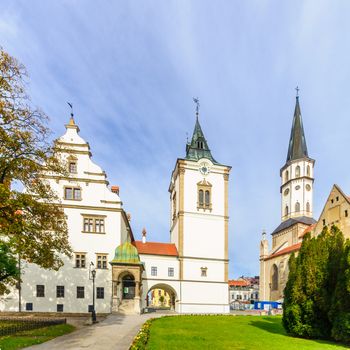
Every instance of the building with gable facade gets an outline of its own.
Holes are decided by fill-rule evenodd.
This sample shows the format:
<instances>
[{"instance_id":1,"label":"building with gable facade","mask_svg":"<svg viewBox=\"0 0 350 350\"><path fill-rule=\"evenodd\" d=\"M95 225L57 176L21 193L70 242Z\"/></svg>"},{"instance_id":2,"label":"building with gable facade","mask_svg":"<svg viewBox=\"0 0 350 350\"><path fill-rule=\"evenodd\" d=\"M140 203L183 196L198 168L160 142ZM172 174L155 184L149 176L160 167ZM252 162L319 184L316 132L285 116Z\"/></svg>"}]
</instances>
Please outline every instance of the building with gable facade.
<instances>
[{"instance_id":1,"label":"building with gable facade","mask_svg":"<svg viewBox=\"0 0 350 350\"><path fill-rule=\"evenodd\" d=\"M91 310L93 296L92 271L96 270L95 291L97 313L123 312L128 313L140 313L149 303L148 295L151 290L162 289L169 295L171 308L180 313L229 313L228 278L228 183L230 167L220 164L213 158L199 123L197 110L196 122L192 140L186 146L186 156L177 160L171 176L169 189L171 212L170 243L147 242L145 229L141 241L135 240L128 216L123 209L118 186L109 187L105 172L91 160L90 146L80 135L72 114L64 135L56 141L60 148L60 156L66 163L69 174L65 177L55 174L46 174L45 178L58 195L66 216L70 243L74 252L72 258L63 256L64 266L57 271L46 270L22 260L21 265L22 276L21 293L16 289L1 299L0 311L19 311L85 313Z\"/></svg>"}]
</instances>

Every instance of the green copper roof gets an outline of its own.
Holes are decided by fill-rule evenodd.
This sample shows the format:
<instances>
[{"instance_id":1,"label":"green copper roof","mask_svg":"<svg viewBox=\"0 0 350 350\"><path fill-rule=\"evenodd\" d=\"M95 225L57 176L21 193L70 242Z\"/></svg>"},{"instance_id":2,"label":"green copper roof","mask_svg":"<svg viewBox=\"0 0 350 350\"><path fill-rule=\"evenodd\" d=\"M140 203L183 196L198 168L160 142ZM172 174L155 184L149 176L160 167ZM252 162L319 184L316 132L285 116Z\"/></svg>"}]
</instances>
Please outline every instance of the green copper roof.
<instances>
[{"instance_id":1,"label":"green copper roof","mask_svg":"<svg viewBox=\"0 0 350 350\"><path fill-rule=\"evenodd\" d=\"M127 263L138 264L140 263L140 259L136 247L129 242L125 242L117 247L115 251L115 255L114 258L111 263Z\"/></svg>"},{"instance_id":2,"label":"green copper roof","mask_svg":"<svg viewBox=\"0 0 350 350\"><path fill-rule=\"evenodd\" d=\"M186 155L185 159L194 160L196 161L202 158L206 158L210 160L215 164L219 164L213 157L207 143L200 125L198 118L198 113L197 116L194 130L191 142L186 145Z\"/></svg>"},{"instance_id":3,"label":"green copper roof","mask_svg":"<svg viewBox=\"0 0 350 350\"><path fill-rule=\"evenodd\" d=\"M293 120L292 128L290 138L288 151L287 158L287 162L298 159L308 158L308 153L305 136L303 126L300 108L299 102L299 98L297 95L296 99L296 103Z\"/></svg>"}]
</instances>

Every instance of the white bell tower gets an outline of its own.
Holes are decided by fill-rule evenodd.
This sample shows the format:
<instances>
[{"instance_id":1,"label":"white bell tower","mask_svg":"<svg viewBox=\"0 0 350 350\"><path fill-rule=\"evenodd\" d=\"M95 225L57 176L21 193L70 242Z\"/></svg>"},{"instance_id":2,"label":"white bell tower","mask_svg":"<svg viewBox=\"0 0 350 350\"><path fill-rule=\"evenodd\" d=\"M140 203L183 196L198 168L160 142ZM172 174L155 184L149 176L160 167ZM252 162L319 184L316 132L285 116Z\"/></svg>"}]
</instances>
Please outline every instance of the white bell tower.
<instances>
[{"instance_id":1,"label":"white bell tower","mask_svg":"<svg viewBox=\"0 0 350 350\"><path fill-rule=\"evenodd\" d=\"M313 193L314 171L314 166L315 160L309 158L307 148L300 109L299 98L297 94L295 108L286 164L282 167L280 172L281 180L281 213L282 221L292 218L301 217L313 217Z\"/></svg>"},{"instance_id":2,"label":"white bell tower","mask_svg":"<svg viewBox=\"0 0 350 350\"><path fill-rule=\"evenodd\" d=\"M198 120L198 105L196 122L191 142L186 145L186 157L177 160L169 188L171 205L170 217L171 227L170 231L171 241L177 248L179 257L181 292L178 303L180 312L187 313L229 313L228 286L228 188L229 174L231 167L220 164L212 156Z\"/></svg>"}]
</instances>

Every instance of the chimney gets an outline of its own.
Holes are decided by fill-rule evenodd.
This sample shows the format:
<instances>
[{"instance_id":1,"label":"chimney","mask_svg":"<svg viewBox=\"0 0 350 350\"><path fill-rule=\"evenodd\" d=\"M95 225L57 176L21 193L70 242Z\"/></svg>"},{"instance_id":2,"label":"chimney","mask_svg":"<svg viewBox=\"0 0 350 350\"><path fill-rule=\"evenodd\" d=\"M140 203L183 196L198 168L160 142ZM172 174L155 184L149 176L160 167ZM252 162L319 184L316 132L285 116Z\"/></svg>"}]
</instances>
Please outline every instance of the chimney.
<instances>
[{"instance_id":1,"label":"chimney","mask_svg":"<svg viewBox=\"0 0 350 350\"><path fill-rule=\"evenodd\" d=\"M119 194L119 186L111 186L111 190L112 192L117 194L118 196Z\"/></svg>"},{"instance_id":2,"label":"chimney","mask_svg":"<svg viewBox=\"0 0 350 350\"><path fill-rule=\"evenodd\" d=\"M145 228L143 228L142 233L142 243L146 243L146 233L147 233Z\"/></svg>"}]
</instances>

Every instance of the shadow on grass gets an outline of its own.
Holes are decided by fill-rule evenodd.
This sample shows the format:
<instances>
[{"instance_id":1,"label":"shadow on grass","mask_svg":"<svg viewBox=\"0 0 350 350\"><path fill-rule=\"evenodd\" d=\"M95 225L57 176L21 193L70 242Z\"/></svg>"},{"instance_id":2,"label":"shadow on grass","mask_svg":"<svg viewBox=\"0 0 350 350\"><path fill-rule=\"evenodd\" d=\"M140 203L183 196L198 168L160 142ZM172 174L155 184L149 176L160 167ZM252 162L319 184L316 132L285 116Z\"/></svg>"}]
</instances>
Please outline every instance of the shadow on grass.
<instances>
[{"instance_id":1,"label":"shadow on grass","mask_svg":"<svg viewBox=\"0 0 350 350\"><path fill-rule=\"evenodd\" d=\"M281 318L277 317L261 317L263 318L259 318L259 320L252 320L250 323L251 326L255 327L268 332L271 333L287 336L287 335L283 327L281 322Z\"/></svg>"},{"instance_id":2,"label":"shadow on grass","mask_svg":"<svg viewBox=\"0 0 350 350\"><path fill-rule=\"evenodd\" d=\"M327 344L337 346L342 346L345 348L349 348L349 345L332 341L327 340L315 339L311 339L296 337L287 334L282 324L282 319L279 317L263 317L259 319L261 320L252 320L250 323L251 326L255 327L270 333L276 334L287 337L293 339L302 339L309 340L316 343L323 344Z\"/></svg>"}]
</instances>

